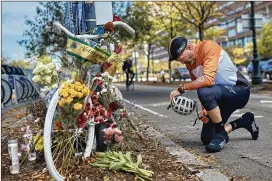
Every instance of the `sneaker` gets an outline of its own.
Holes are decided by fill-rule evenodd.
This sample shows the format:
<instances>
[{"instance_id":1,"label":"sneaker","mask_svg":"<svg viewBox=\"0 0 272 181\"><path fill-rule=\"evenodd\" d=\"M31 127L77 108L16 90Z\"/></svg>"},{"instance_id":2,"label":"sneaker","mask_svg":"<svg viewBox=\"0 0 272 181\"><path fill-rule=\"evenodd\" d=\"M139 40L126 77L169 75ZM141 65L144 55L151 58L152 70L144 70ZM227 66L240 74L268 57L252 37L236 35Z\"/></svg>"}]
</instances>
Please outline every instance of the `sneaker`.
<instances>
[{"instance_id":1,"label":"sneaker","mask_svg":"<svg viewBox=\"0 0 272 181\"><path fill-rule=\"evenodd\" d=\"M229 140L228 134L225 131L220 133L215 134L213 138L207 146L205 147L207 151L211 153L215 152L219 152L223 147Z\"/></svg>"},{"instance_id":2,"label":"sneaker","mask_svg":"<svg viewBox=\"0 0 272 181\"><path fill-rule=\"evenodd\" d=\"M249 112L245 113L245 114L248 118L249 116L249 118L251 122L251 124L247 126L243 127L246 129L250 132L253 140L257 140L258 138L259 132L259 128L256 124L254 117L254 114L253 114Z\"/></svg>"}]
</instances>

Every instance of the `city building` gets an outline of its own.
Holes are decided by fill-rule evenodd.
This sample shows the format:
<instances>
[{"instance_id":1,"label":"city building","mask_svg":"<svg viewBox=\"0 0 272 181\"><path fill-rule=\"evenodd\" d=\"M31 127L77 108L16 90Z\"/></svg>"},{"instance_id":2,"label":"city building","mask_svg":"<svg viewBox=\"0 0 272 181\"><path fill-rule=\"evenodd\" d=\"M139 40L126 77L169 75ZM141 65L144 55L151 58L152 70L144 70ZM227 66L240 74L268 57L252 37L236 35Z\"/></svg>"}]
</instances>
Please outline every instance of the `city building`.
<instances>
[{"instance_id":1,"label":"city building","mask_svg":"<svg viewBox=\"0 0 272 181\"><path fill-rule=\"evenodd\" d=\"M217 27L226 31L222 36L214 39L223 47L226 47L236 45L243 47L248 43L252 42L252 32L249 28L249 24L251 5L249 1L238 1L230 2L221 1L217 2L218 6L216 10L222 12L223 16L220 18L224 19L220 21L217 19L212 19L207 22L207 25L213 24ZM255 15L256 21L255 20L256 30L261 30L264 23L269 22L267 21L272 21L272 2L266 1L262 1L264 2L258 1L260 2L254 2L255 11Z\"/></svg>"},{"instance_id":2,"label":"city building","mask_svg":"<svg viewBox=\"0 0 272 181\"><path fill-rule=\"evenodd\" d=\"M222 12L223 15L219 21L216 17L215 19L210 19L206 24L207 26L213 24L214 26L226 31L223 35L219 37L215 37L214 40L219 43L222 47L226 47L235 45L239 45L243 47L248 43L252 42L252 32L249 28L245 28L245 24L249 23L242 19L249 19L250 15L251 6L250 1L230 1L232 2L224 1L217 1L217 11ZM272 1L259 1L255 3L255 14L257 30L261 30L263 24L269 21L272 21ZM167 50L163 47L153 46L153 58L157 60L164 61L168 61L169 56ZM196 38L199 36L197 32Z\"/></svg>"}]
</instances>

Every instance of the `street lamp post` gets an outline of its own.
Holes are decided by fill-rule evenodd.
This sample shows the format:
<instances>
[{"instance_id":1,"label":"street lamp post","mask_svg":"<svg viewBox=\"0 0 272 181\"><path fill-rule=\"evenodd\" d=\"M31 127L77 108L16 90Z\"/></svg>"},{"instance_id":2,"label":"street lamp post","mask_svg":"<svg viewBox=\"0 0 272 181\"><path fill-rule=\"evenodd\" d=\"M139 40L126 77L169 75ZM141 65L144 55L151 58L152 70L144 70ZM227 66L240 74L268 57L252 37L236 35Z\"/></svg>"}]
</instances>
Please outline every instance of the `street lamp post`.
<instances>
[{"instance_id":1,"label":"street lamp post","mask_svg":"<svg viewBox=\"0 0 272 181\"><path fill-rule=\"evenodd\" d=\"M137 65L138 67L137 62L138 53L135 48L134 51L135 65L136 69L135 70L135 80L138 81L138 78Z\"/></svg>"},{"instance_id":2,"label":"street lamp post","mask_svg":"<svg viewBox=\"0 0 272 181\"><path fill-rule=\"evenodd\" d=\"M251 1L251 27L252 31L253 47L253 61L252 59L253 65L253 72L252 81L252 85L259 85L263 83L261 74L260 73L259 60L257 50L256 35L255 22L254 1Z\"/></svg>"}]
</instances>

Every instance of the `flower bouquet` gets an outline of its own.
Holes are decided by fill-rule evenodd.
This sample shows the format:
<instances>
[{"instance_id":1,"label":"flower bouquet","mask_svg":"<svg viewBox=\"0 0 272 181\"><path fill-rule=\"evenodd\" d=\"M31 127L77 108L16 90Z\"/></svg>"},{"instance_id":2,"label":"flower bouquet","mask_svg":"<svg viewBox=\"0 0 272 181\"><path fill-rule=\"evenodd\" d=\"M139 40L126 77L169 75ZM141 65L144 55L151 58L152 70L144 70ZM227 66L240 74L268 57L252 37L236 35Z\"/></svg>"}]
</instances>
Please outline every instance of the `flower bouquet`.
<instances>
[{"instance_id":1,"label":"flower bouquet","mask_svg":"<svg viewBox=\"0 0 272 181\"><path fill-rule=\"evenodd\" d=\"M85 97L89 95L89 90L87 86L77 81L74 83L70 83L66 82L61 89L60 88L59 94L61 97L60 101L58 103L60 107L58 121L55 122L57 131L58 130L62 128L63 129L69 129L75 128L76 125L77 127L77 119L79 115L82 110L85 98Z\"/></svg>"},{"instance_id":2,"label":"flower bouquet","mask_svg":"<svg viewBox=\"0 0 272 181\"><path fill-rule=\"evenodd\" d=\"M38 62L37 66L33 71L34 77L31 79L36 83L37 83L43 87L40 89L42 97L43 96L45 96L50 90L55 89L58 87L58 76L54 63L51 63L45 64L41 62Z\"/></svg>"}]
</instances>

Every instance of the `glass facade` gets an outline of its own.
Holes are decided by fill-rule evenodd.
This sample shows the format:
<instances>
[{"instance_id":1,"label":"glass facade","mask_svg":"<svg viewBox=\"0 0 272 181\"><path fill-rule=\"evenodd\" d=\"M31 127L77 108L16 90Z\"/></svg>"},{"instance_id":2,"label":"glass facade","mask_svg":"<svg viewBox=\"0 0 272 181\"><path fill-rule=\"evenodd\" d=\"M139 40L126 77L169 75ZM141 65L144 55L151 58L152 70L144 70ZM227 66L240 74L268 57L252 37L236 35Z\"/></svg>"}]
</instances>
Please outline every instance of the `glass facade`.
<instances>
[{"instance_id":1,"label":"glass facade","mask_svg":"<svg viewBox=\"0 0 272 181\"><path fill-rule=\"evenodd\" d=\"M236 30L235 29L231 29L229 30L228 31L228 37L234 37L236 34Z\"/></svg>"}]
</instances>

